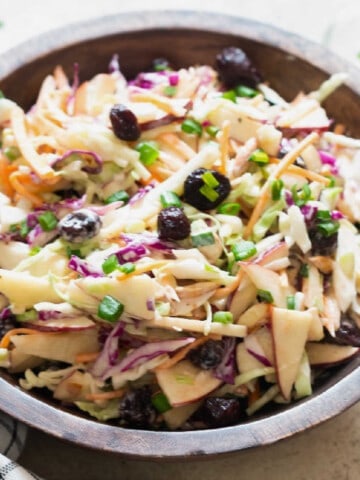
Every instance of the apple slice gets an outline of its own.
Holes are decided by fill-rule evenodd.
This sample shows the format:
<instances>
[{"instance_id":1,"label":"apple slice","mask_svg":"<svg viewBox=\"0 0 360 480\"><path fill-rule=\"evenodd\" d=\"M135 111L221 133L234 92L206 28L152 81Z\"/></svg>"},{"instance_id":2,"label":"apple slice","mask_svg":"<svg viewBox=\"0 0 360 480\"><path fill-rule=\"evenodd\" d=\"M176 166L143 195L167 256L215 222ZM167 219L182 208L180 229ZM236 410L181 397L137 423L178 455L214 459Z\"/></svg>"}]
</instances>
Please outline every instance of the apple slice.
<instances>
[{"instance_id":1,"label":"apple slice","mask_svg":"<svg viewBox=\"0 0 360 480\"><path fill-rule=\"evenodd\" d=\"M267 323L270 311L270 305L265 303L256 303L246 310L239 318L236 323L247 326L249 328L253 328L262 324Z\"/></svg>"},{"instance_id":2,"label":"apple slice","mask_svg":"<svg viewBox=\"0 0 360 480\"><path fill-rule=\"evenodd\" d=\"M345 361L349 359L360 352L360 348L351 346L346 346L334 344L320 343L312 342L308 342L306 346L306 351L311 365L321 366L332 365Z\"/></svg>"},{"instance_id":3,"label":"apple slice","mask_svg":"<svg viewBox=\"0 0 360 480\"><path fill-rule=\"evenodd\" d=\"M162 414L167 425L171 430L175 430L183 425L187 420L200 406L201 402L200 401L173 408L167 411Z\"/></svg>"},{"instance_id":4,"label":"apple slice","mask_svg":"<svg viewBox=\"0 0 360 480\"><path fill-rule=\"evenodd\" d=\"M170 404L174 407L185 405L196 401L202 398L220 386L222 381L214 377L212 371L208 370L203 370L195 366L189 360L184 360L169 368L156 371L156 375L158 383L168 399Z\"/></svg>"},{"instance_id":5,"label":"apple slice","mask_svg":"<svg viewBox=\"0 0 360 480\"><path fill-rule=\"evenodd\" d=\"M277 307L286 307L286 298L287 294L286 290L283 286L279 275L272 271L260 265L254 264L250 264L242 263L241 266L250 279L258 290L262 290L269 291L273 297L274 303Z\"/></svg>"},{"instance_id":6,"label":"apple slice","mask_svg":"<svg viewBox=\"0 0 360 480\"><path fill-rule=\"evenodd\" d=\"M94 353L99 351L98 336L96 328L82 331L70 333L39 333L31 335L16 335L11 337L11 341L20 352L26 354L52 360L62 361L70 364L75 362L76 355L83 353Z\"/></svg>"},{"instance_id":7,"label":"apple slice","mask_svg":"<svg viewBox=\"0 0 360 480\"><path fill-rule=\"evenodd\" d=\"M79 317L71 318L56 319L52 319L44 321L40 320L36 322L29 323L30 328L45 332L56 332L79 331L84 330L95 327L95 322L84 316Z\"/></svg>"},{"instance_id":8,"label":"apple slice","mask_svg":"<svg viewBox=\"0 0 360 480\"><path fill-rule=\"evenodd\" d=\"M54 398L63 401L69 402L73 402L86 399L86 394L90 392L90 387L91 377L88 373L84 373L79 371L74 371L69 375L64 378L57 386L54 391Z\"/></svg>"},{"instance_id":9,"label":"apple slice","mask_svg":"<svg viewBox=\"0 0 360 480\"><path fill-rule=\"evenodd\" d=\"M249 279L245 277L241 283L239 287L234 294L230 302L229 310L232 314L235 320L239 318L241 314L247 310L256 300L257 290L253 284Z\"/></svg>"},{"instance_id":10,"label":"apple slice","mask_svg":"<svg viewBox=\"0 0 360 480\"><path fill-rule=\"evenodd\" d=\"M257 359L248 351L244 342L238 344L236 350L236 360L238 369L240 374L245 373L252 370L264 368L264 364Z\"/></svg>"},{"instance_id":11,"label":"apple slice","mask_svg":"<svg viewBox=\"0 0 360 480\"><path fill-rule=\"evenodd\" d=\"M274 346L275 364L279 387L283 396L286 400L290 400L292 387L297 377L300 365L303 355L312 317L308 312L304 312L277 308L273 308L271 321Z\"/></svg>"},{"instance_id":12,"label":"apple slice","mask_svg":"<svg viewBox=\"0 0 360 480\"><path fill-rule=\"evenodd\" d=\"M43 359L32 355L21 353L18 348L14 348L9 352L10 360L10 366L8 369L10 373L20 373L26 371L24 370L35 368L43 363Z\"/></svg>"}]
</instances>

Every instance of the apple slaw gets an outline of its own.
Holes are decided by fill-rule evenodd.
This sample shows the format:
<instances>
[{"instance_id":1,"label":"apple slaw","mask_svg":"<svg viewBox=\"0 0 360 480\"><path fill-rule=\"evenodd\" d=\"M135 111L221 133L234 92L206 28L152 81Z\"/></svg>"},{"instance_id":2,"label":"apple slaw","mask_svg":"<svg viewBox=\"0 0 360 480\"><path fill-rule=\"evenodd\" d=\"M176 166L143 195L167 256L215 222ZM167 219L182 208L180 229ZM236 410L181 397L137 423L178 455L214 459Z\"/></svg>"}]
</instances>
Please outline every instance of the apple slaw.
<instances>
[{"instance_id":1,"label":"apple slaw","mask_svg":"<svg viewBox=\"0 0 360 480\"><path fill-rule=\"evenodd\" d=\"M321 103L347 78L342 74L334 75L314 92L300 93L290 103L264 82L227 88L216 70L206 65L173 70L165 62L127 82L114 55L108 73L100 73L81 83L76 67L72 82L59 65L43 82L34 106L26 112L9 98L0 98L1 151L0 156L0 365L19 377L19 385L26 390L47 388L58 402L76 407L102 421L112 420L123 426L172 430L224 426L238 423L271 402L286 403L311 395L319 373L358 354L360 343L360 247L358 230L360 219L360 141L347 135L346 128L329 118ZM139 133L135 141L120 139L110 117L115 104L135 118ZM158 217L174 208L190 230L185 234L162 231ZM198 170L202 188L185 195L184 186ZM75 234L65 224L73 220L89 222ZM224 177L231 187L219 204L219 185ZM198 208L193 195L214 204L214 208ZM231 412L217 422L215 409L223 407ZM131 413L132 409L146 412L140 417Z\"/></svg>"}]
</instances>

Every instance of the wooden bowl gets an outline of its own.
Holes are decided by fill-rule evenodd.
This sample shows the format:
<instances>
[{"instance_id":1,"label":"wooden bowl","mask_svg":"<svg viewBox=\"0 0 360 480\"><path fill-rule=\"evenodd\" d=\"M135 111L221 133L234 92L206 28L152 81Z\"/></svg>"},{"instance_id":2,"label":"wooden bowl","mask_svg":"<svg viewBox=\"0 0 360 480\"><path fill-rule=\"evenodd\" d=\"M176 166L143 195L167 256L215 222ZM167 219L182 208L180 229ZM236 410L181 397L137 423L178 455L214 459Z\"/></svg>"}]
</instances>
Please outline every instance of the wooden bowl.
<instances>
[{"instance_id":1,"label":"wooden bowl","mask_svg":"<svg viewBox=\"0 0 360 480\"><path fill-rule=\"evenodd\" d=\"M122 14L67 27L31 40L0 57L0 87L7 96L27 108L33 103L42 80L58 64L62 65L70 76L75 62L79 63L82 80L106 69L113 53L118 53L124 74L130 77L149 66L153 57L167 57L174 66L188 66L194 64L214 64L215 55L225 46L238 46L244 49L273 87L287 99L292 99L300 90L309 91L316 89L332 72L349 71L349 83L336 91L325 105L330 116L345 124L352 135L360 137L360 72L323 48L295 35L281 31L273 27L245 19L208 13L182 12L155 12ZM79 413L60 406L40 393L24 392L17 385L17 381L2 370L0 374L0 409L28 424L49 434L84 446L134 457L161 459L219 454L272 443L306 429L340 413L360 399L360 360L358 356L348 363L333 370L331 375L318 384L312 396L294 404L267 411L243 424L222 429L184 432L157 432L127 429L99 423Z\"/></svg>"}]
</instances>

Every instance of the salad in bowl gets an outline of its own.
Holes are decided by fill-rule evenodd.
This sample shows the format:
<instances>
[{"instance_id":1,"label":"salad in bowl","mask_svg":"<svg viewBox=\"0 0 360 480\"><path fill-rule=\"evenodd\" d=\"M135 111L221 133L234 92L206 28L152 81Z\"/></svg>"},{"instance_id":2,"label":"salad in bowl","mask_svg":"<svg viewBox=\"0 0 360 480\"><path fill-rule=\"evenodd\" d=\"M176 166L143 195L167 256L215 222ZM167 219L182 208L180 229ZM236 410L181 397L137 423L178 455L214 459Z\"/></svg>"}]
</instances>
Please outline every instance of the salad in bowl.
<instances>
[{"instance_id":1,"label":"salad in bowl","mask_svg":"<svg viewBox=\"0 0 360 480\"><path fill-rule=\"evenodd\" d=\"M360 247L358 230L360 219L360 140L347 136L346 127L329 118L321 103L344 82L346 74L334 74L314 92L301 92L289 103L269 85L243 50L229 46L216 55L216 68L203 64L177 70L164 58L156 58L148 69L129 81L123 76L117 55L110 60L109 70L81 83L77 64L70 80L60 66L44 79L35 104L26 112L9 98L0 98L0 365L16 376L22 389L47 389L56 401L79 409L98 419L130 428L180 430L222 427L239 423L271 403L291 403L312 394L314 384L324 372L360 353Z\"/></svg>"}]
</instances>

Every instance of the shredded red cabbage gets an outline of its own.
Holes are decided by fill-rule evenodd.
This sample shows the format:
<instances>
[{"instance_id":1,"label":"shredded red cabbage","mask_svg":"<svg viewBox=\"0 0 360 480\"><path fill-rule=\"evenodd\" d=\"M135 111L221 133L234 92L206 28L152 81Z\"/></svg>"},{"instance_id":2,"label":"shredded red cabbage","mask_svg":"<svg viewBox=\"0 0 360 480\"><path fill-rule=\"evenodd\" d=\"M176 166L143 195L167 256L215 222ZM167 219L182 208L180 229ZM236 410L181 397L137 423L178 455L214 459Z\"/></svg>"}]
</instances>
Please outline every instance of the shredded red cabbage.
<instances>
[{"instance_id":1,"label":"shredded red cabbage","mask_svg":"<svg viewBox=\"0 0 360 480\"><path fill-rule=\"evenodd\" d=\"M235 351L236 343L235 338L231 337L226 337L222 340L225 347L225 352L223 358L221 362L214 370L214 376L220 380L228 384L234 384L236 374L235 357Z\"/></svg>"},{"instance_id":2,"label":"shredded red cabbage","mask_svg":"<svg viewBox=\"0 0 360 480\"><path fill-rule=\"evenodd\" d=\"M72 155L78 155L81 159L84 165L83 164L82 170L87 173L92 174L98 174L102 171L103 161L98 154L92 151L83 150L77 149L72 149L64 153L64 155L58 158L52 163L52 167L57 168L61 168L65 165L67 160L69 160Z\"/></svg>"},{"instance_id":3,"label":"shredded red cabbage","mask_svg":"<svg viewBox=\"0 0 360 480\"><path fill-rule=\"evenodd\" d=\"M106 340L103 348L99 356L96 360L92 368L92 372L94 376L99 377L103 376L105 373L107 371L116 364L118 358L119 352L119 338L123 335L125 327L125 322L119 321L108 336Z\"/></svg>"},{"instance_id":4,"label":"shredded red cabbage","mask_svg":"<svg viewBox=\"0 0 360 480\"><path fill-rule=\"evenodd\" d=\"M124 264L128 262L134 262L145 256L149 254L149 250L146 249L143 245L134 243L124 247L115 253L116 256L120 264Z\"/></svg>"},{"instance_id":5,"label":"shredded red cabbage","mask_svg":"<svg viewBox=\"0 0 360 480\"><path fill-rule=\"evenodd\" d=\"M333 175L337 175L339 172L338 173L337 161L335 157L329 153L323 150L318 150L318 151L322 164L328 165L330 166L330 170Z\"/></svg>"},{"instance_id":6,"label":"shredded red cabbage","mask_svg":"<svg viewBox=\"0 0 360 480\"><path fill-rule=\"evenodd\" d=\"M316 216L318 210L317 206L307 204L302 206L301 205L300 209L306 223L309 224L313 222Z\"/></svg>"},{"instance_id":7,"label":"shredded red cabbage","mask_svg":"<svg viewBox=\"0 0 360 480\"><path fill-rule=\"evenodd\" d=\"M130 199L128 203L130 205L132 205L140 200L148 193L154 188L154 184L151 183L145 187L139 189Z\"/></svg>"},{"instance_id":8,"label":"shredded red cabbage","mask_svg":"<svg viewBox=\"0 0 360 480\"><path fill-rule=\"evenodd\" d=\"M36 246L40 246L41 247L45 245L51 241L58 235L58 231L56 228L50 231L44 231L38 223L28 234L26 238L27 243L32 247Z\"/></svg>"},{"instance_id":9,"label":"shredded red cabbage","mask_svg":"<svg viewBox=\"0 0 360 480\"><path fill-rule=\"evenodd\" d=\"M145 245L150 249L162 251L170 254L172 250L178 248L176 244L169 241L160 240L157 236L150 234L144 233L134 234L128 233L130 234L121 234L121 238L129 245L134 244L138 244Z\"/></svg>"},{"instance_id":10,"label":"shredded red cabbage","mask_svg":"<svg viewBox=\"0 0 360 480\"><path fill-rule=\"evenodd\" d=\"M68 267L81 275L81 276L86 277L88 276L93 277L103 277L104 275L101 271L97 269L84 260L72 254L68 263Z\"/></svg>"},{"instance_id":11,"label":"shredded red cabbage","mask_svg":"<svg viewBox=\"0 0 360 480\"><path fill-rule=\"evenodd\" d=\"M105 380L113 376L134 368L138 367L148 361L160 355L173 352L193 342L196 338L190 337L182 339L147 343L133 351L124 358L116 365L110 368L101 376L102 380Z\"/></svg>"},{"instance_id":12,"label":"shredded red cabbage","mask_svg":"<svg viewBox=\"0 0 360 480\"><path fill-rule=\"evenodd\" d=\"M120 72L119 55L114 53L109 64L108 69L109 73L116 73Z\"/></svg>"}]
</instances>

